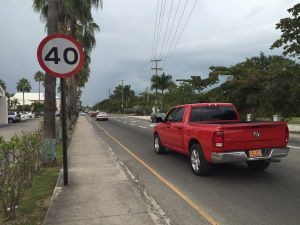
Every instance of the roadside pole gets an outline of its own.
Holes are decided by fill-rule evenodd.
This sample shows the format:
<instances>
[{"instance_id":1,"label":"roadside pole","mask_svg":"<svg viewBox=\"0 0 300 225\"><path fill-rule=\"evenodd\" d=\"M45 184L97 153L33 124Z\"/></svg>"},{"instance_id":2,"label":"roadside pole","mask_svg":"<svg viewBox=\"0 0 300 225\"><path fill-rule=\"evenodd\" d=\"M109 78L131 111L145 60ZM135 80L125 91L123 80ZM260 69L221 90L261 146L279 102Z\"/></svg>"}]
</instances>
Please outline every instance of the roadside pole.
<instances>
[{"instance_id":1,"label":"roadside pole","mask_svg":"<svg viewBox=\"0 0 300 225\"><path fill-rule=\"evenodd\" d=\"M83 66L84 62L84 53L82 48L79 42L75 40L72 36L56 33L58 34L52 34L48 36L42 40L38 47L37 53L37 57L40 65L44 69L47 74L60 78L61 96L61 120L62 132L63 154L63 170L64 186L68 186L68 158L67 147L68 140L66 120L66 78L76 75L80 71Z\"/></svg>"},{"instance_id":2,"label":"roadside pole","mask_svg":"<svg viewBox=\"0 0 300 225\"><path fill-rule=\"evenodd\" d=\"M67 133L66 114L66 96L65 92L66 88L66 79L64 78L60 78L61 96L61 119L62 133L63 151L63 162L64 182L64 186L68 186L68 164L67 145L68 137Z\"/></svg>"}]
</instances>

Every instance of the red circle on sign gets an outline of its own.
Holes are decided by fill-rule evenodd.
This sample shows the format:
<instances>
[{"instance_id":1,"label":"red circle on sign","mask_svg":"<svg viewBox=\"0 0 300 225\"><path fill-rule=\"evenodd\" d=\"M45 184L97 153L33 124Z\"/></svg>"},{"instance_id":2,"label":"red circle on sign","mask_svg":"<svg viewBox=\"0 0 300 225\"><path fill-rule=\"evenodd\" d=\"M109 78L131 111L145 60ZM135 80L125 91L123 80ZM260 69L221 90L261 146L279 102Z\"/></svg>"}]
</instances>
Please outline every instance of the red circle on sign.
<instances>
[{"instance_id":1,"label":"red circle on sign","mask_svg":"<svg viewBox=\"0 0 300 225\"><path fill-rule=\"evenodd\" d=\"M79 42L76 40L71 36L64 34L55 33L44 38L40 43L37 50L37 55L38 61L40 65L45 71L47 74L60 78L67 78L72 76L76 74L80 71L83 66L84 62L84 52ZM44 61L42 53L45 46L48 42L56 38L61 39L65 39L73 43L76 47L79 54L79 62L75 68L69 72L65 73L59 73L54 71L47 66Z\"/></svg>"}]
</instances>

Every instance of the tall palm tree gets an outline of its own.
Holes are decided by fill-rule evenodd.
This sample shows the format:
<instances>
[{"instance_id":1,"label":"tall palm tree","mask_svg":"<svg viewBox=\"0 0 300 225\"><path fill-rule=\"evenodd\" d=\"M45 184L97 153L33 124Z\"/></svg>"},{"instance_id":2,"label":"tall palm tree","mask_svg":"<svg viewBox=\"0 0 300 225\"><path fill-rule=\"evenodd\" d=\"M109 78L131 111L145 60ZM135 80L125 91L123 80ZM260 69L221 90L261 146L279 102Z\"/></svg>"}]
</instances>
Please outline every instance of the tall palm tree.
<instances>
[{"instance_id":1,"label":"tall palm tree","mask_svg":"<svg viewBox=\"0 0 300 225\"><path fill-rule=\"evenodd\" d=\"M1 78L0 81L0 85L5 92L6 90L7 86L6 88L6 84Z\"/></svg>"},{"instance_id":2,"label":"tall palm tree","mask_svg":"<svg viewBox=\"0 0 300 225\"><path fill-rule=\"evenodd\" d=\"M151 78L151 90L155 90L155 105L157 105L157 95L159 87L160 77L159 75L153 75Z\"/></svg>"},{"instance_id":3,"label":"tall palm tree","mask_svg":"<svg viewBox=\"0 0 300 225\"><path fill-rule=\"evenodd\" d=\"M167 75L164 73L160 75L159 80L159 89L160 89L162 94L163 94L165 90L173 86L174 86L174 82L172 81L172 77L171 75Z\"/></svg>"},{"instance_id":4,"label":"tall palm tree","mask_svg":"<svg viewBox=\"0 0 300 225\"><path fill-rule=\"evenodd\" d=\"M19 80L16 87L17 91L22 92L23 94L23 104L22 109L24 113L24 108L25 102L24 93L26 92L30 92L30 91L32 88L29 81L27 79L23 78Z\"/></svg>"},{"instance_id":5,"label":"tall palm tree","mask_svg":"<svg viewBox=\"0 0 300 225\"><path fill-rule=\"evenodd\" d=\"M53 76L46 75L44 84L45 84L44 114L43 128L44 134L43 132L44 138L44 159L46 162L53 163L56 158L55 148L56 138L55 113L56 109L56 78ZM33 7L35 11L40 13L40 18L41 16L42 21L46 23L47 32L49 36L50 35L58 32L59 4L64 1L54 0L33 0Z\"/></svg>"},{"instance_id":6,"label":"tall palm tree","mask_svg":"<svg viewBox=\"0 0 300 225\"><path fill-rule=\"evenodd\" d=\"M164 73L160 75L157 82L158 82L158 89L161 90L161 95L162 93L161 100L161 108L163 108L163 95L165 90L171 87L175 86L175 84L172 80L172 76L171 75L167 75Z\"/></svg>"},{"instance_id":7,"label":"tall palm tree","mask_svg":"<svg viewBox=\"0 0 300 225\"><path fill-rule=\"evenodd\" d=\"M43 82L45 79L45 74L43 72L39 71L35 73L34 77L35 81L39 83L39 105L40 103L40 82Z\"/></svg>"},{"instance_id":8,"label":"tall palm tree","mask_svg":"<svg viewBox=\"0 0 300 225\"><path fill-rule=\"evenodd\" d=\"M102 0L47 0L34 0L33 6L34 10L40 13L42 21L45 22L48 29L48 34L51 34L55 32L65 33L71 35L76 39L80 41L84 49L86 55L85 59L89 58L91 48L95 46L95 39L93 31L97 30L97 27L93 20L91 12L92 7L96 7L100 6L102 9ZM67 101L68 117L71 119L69 115L75 114L78 96L80 93L78 89L79 85L83 86L88 79L89 73L90 72L89 67L90 60L85 60L84 68L81 73L80 80L74 77L67 80L67 90L68 94ZM47 88L49 91L49 83L52 77L46 75L45 88L45 118L46 116L46 111L50 110L48 107L46 102L47 98ZM51 106L54 111L50 113L55 121L55 106ZM55 102L55 92L51 94ZM53 14L53 7L56 8L56 13ZM91 37L87 34L93 35Z\"/></svg>"}]
</instances>

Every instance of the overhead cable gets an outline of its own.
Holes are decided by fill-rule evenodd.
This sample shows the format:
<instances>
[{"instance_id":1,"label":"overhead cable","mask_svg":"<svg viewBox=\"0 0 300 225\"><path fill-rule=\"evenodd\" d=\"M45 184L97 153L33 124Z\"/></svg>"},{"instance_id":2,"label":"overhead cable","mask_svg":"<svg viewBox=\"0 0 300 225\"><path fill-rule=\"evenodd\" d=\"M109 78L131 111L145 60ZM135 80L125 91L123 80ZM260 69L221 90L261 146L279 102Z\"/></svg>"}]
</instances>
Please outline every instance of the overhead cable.
<instances>
[{"instance_id":1,"label":"overhead cable","mask_svg":"<svg viewBox=\"0 0 300 225\"><path fill-rule=\"evenodd\" d=\"M158 0L157 3L156 15L155 19L154 32L153 37L152 52L151 59L153 59L154 55L154 51L155 39L157 30L157 26L158 12L159 4L160 0Z\"/></svg>"},{"instance_id":2,"label":"overhead cable","mask_svg":"<svg viewBox=\"0 0 300 225\"><path fill-rule=\"evenodd\" d=\"M186 22L183 27L181 32L172 50L170 55L168 56L166 56L164 64L164 66L166 66L169 60L173 55L174 51L176 48L184 31L188 23L195 8L198 2L198 0L195 0L195 2L190 12Z\"/></svg>"}]
</instances>

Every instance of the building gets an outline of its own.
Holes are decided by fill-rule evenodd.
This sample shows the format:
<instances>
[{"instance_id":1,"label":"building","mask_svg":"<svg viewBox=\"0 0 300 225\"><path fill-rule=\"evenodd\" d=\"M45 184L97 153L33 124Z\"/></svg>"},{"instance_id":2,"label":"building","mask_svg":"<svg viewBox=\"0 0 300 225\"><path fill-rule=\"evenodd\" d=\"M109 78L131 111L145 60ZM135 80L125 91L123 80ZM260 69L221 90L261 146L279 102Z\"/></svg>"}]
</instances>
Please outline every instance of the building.
<instances>
[{"instance_id":1,"label":"building","mask_svg":"<svg viewBox=\"0 0 300 225\"><path fill-rule=\"evenodd\" d=\"M27 92L25 92L24 95L24 104L27 105L31 105L36 102L39 102L39 93ZM22 104L23 106L23 94L22 92L18 92L11 98L13 99L17 99L21 106ZM57 97L56 95L56 105L57 111L60 111L61 103L60 97ZM45 93L40 93L40 103L44 103L44 98L45 100L44 94Z\"/></svg>"},{"instance_id":2,"label":"building","mask_svg":"<svg viewBox=\"0 0 300 225\"><path fill-rule=\"evenodd\" d=\"M5 92L1 86L0 87L0 125L7 124L8 122L8 114L7 101L7 97L5 96Z\"/></svg>"}]
</instances>

